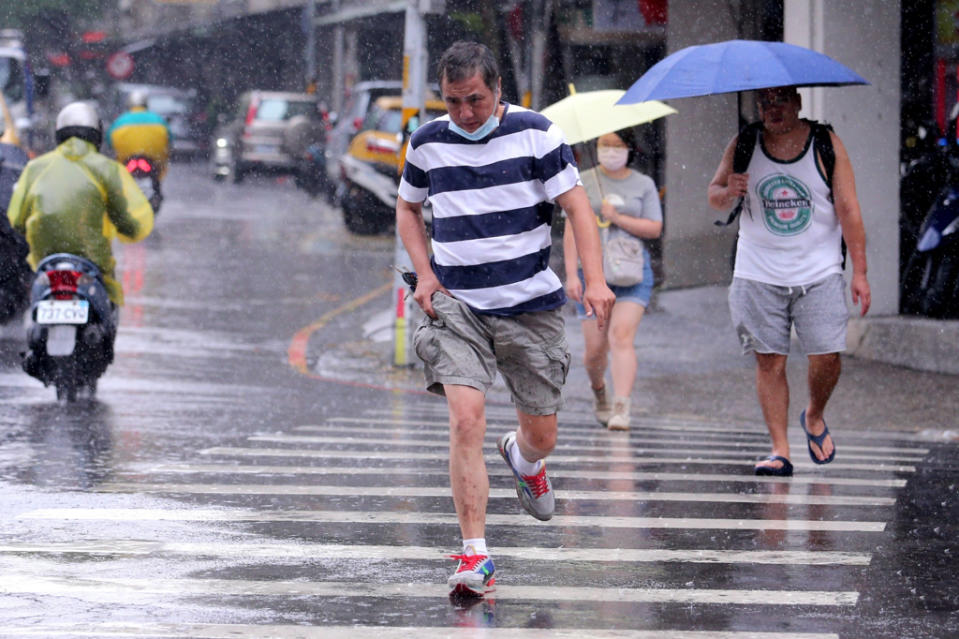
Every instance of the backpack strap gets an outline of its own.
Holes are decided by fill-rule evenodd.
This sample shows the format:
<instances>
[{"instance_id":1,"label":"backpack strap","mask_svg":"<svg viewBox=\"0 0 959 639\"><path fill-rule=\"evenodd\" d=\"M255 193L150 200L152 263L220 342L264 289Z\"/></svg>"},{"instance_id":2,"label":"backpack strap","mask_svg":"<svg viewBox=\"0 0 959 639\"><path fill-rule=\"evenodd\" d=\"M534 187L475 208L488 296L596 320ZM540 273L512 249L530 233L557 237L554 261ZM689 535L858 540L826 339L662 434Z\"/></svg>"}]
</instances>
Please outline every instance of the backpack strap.
<instances>
[{"instance_id":1,"label":"backpack strap","mask_svg":"<svg viewBox=\"0 0 959 639\"><path fill-rule=\"evenodd\" d=\"M829 192L829 198L832 202L833 177L836 157L830 132L834 130L831 124L807 120L813 130L814 142L814 148L817 156L822 162L825 173L825 179ZM842 267L845 271L847 251L847 247L843 237L841 241Z\"/></svg>"},{"instance_id":2,"label":"backpack strap","mask_svg":"<svg viewBox=\"0 0 959 639\"><path fill-rule=\"evenodd\" d=\"M833 129L832 124L817 122L819 121L805 120L811 126L813 134L814 148L818 159L822 161L823 168L825 169L825 180L830 192L830 200L831 198L833 173L835 166L835 152L830 134Z\"/></svg>"},{"instance_id":3,"label":"backpack strap","mask_svg":"<svg viewBox=\"0 0 959 639\"><path fill-rule=\"evenodd\" d=\"M744 173L748 168L762 126L762 122L755 122L747 125L741 129L737 137L734 151L732 173ZM727 226L733 223L741 212L744 198L740 197L729 214L726 221L717 220L713 223L718 226Z\"/></svg>"}]
</instances>

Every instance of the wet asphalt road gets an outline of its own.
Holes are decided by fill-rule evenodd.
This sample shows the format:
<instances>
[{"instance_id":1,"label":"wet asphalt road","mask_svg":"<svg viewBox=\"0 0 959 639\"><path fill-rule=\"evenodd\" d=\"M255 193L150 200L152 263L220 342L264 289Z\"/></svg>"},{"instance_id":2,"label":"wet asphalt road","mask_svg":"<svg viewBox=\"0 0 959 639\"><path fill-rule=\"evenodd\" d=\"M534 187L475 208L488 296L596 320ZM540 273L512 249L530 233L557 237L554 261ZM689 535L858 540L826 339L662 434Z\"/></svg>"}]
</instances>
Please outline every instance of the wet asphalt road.
<instances>
[{"instance_id":1,"label":"wet asphalt road","mask_svg":"<svg viewBox=\"0 0 959 639\"><path fill-rule=\"evenodd\" d=\"M154 237L117 251L128 304L122 311L116 362L102 379L97 400L67 405L18 369L19 327L4 326L0 358L0 637L337 637L587 637L780 639L959 637L958 445L891 430L844 434L841 456L827 468L813 467L797 441L793 480L753 478L747 462L765 451L763 426L689 412L638 415L630 434L609 434L595 427L581 402L562 414L561 444L549 461L558 495L557 516L545 525L522 514L494 441L511 424L511 411L498 394L490 411L488 458L492 487L487 534L499 576L497 590L471 607L447 600L445 583L460 541L447 486L443 403L419 391L418 371L393 370L383 356L382 314L389 311L393 237L358 238L345 233L338 212L273 178L253 178L242 185L212 184L202 165L174 165Z\"/></svg>"}]
</instances>

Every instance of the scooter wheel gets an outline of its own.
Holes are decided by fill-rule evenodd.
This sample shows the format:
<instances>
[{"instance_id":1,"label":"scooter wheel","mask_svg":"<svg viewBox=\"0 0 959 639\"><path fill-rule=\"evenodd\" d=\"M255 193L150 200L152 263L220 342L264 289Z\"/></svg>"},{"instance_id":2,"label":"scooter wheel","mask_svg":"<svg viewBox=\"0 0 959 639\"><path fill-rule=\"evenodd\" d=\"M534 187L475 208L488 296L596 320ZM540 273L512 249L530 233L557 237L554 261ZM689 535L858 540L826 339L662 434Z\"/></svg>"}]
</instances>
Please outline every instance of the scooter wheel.
<instances>
[{"instance_id":1,"label":"scooter wheel","mask_svg":"<svg viewBox=\"0 0 959 639\"><path fill-rule=\"evenodd\" d=\"M64 377L56 379L56 391L57 399L61 401L71 402L75 402L77 398L77 387L75 381L70 377Z\"/></svg>"}]
</instances>

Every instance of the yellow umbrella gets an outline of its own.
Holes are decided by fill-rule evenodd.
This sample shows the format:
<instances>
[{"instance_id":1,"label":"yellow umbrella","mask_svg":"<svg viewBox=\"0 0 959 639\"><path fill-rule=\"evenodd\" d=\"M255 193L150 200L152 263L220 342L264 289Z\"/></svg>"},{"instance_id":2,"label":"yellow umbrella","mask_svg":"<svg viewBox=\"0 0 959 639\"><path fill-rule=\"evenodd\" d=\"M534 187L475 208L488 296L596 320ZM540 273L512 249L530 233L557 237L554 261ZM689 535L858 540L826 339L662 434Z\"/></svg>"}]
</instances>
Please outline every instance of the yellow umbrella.
<instances>
[{"instance_id":1,"label":"yellow umbrella","mask_svg":"<svg viewBox=\"0 0 959 639\"><path fill-rule=\"evenodd\" d=\"M625 92L621 90L602 90L577 93L574 87L570 84L570 95L541 110L542 114L558 125L565 135L567 143L571 145L586 141L611 132L645 123L677 112L675 109L659 101L650 101L628 105L615 105Z\"/></svg>"}]
</instances>

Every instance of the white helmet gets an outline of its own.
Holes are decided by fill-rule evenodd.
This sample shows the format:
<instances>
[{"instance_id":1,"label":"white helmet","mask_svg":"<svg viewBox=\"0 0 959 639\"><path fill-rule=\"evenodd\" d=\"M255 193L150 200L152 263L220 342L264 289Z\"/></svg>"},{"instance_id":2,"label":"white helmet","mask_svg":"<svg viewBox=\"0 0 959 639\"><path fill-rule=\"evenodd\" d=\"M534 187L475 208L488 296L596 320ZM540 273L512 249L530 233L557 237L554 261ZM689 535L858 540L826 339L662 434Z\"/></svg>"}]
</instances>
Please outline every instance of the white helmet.
<instances>
[{"instance_id":1,"label":"white helmet","mask_svg":"<svg viewBox=\"0 0 959 639\"><path fill-rule=\"evenodd\" d=\"M73 102L64 107L57 116L56 123L56 138L58 145L70 137L79 137L99 147L102 140L103 126L96 109L87 102Z\"/></svg>"},{"instance_id":2,"label":"white helmet","mask_svg":"<svg viewBox=\"0 0 959 639\"><path fill-rule=\"evenodd\" d=\"M146 92L142 90L134 90L129 95L127 99L127 105L129 109L137 108L135 107L147 108L148 104L148 96Z\"/></svg>"}]
</instances>

